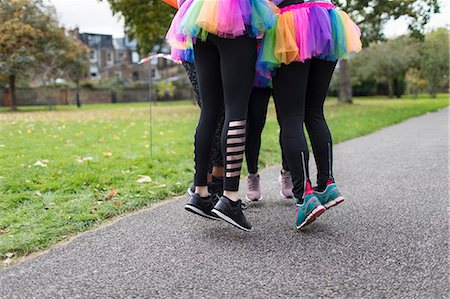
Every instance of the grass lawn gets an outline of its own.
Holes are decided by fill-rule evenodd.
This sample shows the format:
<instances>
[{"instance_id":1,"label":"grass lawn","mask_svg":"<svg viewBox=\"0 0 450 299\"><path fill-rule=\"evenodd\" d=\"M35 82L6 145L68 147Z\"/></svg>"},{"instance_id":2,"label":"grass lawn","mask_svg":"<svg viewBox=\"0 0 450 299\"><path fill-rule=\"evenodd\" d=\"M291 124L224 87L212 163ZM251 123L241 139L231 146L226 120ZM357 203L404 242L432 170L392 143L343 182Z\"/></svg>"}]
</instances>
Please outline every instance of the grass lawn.
<instances>
[{"instance_id":1,"label":"grass lawn","mask_svg":"<svg viewBox=\"0 0 450 299\"><path fill-rule=\"evenodd\" d=\"M81 110L70 107L57 107L52 111L32 107L18 113L0 112L0 260L12 254L19 256L43 249L76 233L93 228L110 217L130 211L171 196L183 194L193 178L192 142L199 110L191 101L174 103L158 104L153 108L153 157L149 158L149 108L145 103L135 104L101 105L84 106ZM326 114L336 143L370 133L381 128L421 114L448 106L448 95L442 95L435 99L421 98L416 100L405 98L400 100L372 99L356 99L354 105L341 105L331 98L327 103ZM261 166L280 163L280 152L278 141L278 129L272 104L264 133L260 160Z\"/></svg>"}]
</instances>

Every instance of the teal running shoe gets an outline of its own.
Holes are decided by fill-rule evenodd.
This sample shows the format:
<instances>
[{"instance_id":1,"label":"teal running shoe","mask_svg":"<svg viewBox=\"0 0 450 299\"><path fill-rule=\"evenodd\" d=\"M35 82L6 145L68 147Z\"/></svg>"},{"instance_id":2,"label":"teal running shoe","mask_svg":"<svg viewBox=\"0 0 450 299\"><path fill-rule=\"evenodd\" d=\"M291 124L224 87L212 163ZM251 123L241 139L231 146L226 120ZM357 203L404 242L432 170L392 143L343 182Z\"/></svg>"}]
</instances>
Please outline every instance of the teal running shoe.
<instances>
[{"instance_id":1,"label":"teal running shoe","mask_svg":"<svg viewBox=\"0 0 450 299\"><path fill-rule=\"evenodd\" d=\"M321 192L315 191L314 194L319 200L322 205L327 209L328 209L341 203L344 202L344 197L342 196L335 183L330 179L324 191Z\"/></svg>"},{"instance_id":2,"label":"teal running shoe","mask_svg":"<svg viewBox=\"0 0 450 299\"><path fill-rule=\"evenodd\" d=\"M299 230L306 225L311 223L316 220L316 218L324 212L325 212L326 208L320 203L319 199L315 196L314 191L308 181L306 184L306 191L303 200L302 204L296 203L297 217L296 226L298 230Z\"/></svg>"}]
</instances>

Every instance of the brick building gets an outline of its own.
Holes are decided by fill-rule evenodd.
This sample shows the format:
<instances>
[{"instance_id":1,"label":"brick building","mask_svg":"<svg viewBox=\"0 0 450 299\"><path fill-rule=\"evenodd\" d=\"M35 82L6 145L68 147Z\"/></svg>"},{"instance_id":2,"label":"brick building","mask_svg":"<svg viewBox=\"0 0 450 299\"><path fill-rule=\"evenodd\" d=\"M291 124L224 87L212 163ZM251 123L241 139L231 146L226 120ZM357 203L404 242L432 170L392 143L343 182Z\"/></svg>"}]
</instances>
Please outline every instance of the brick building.
<instances>
[{"instance_id":1,"label":"brick building","mask_svg":"<svg viewBox=\"0 0 450 299\"><path fill-rule=\"evenodd\" d=\"M138 51L138 47L136 42L127 38L113 38L112 35L107 35L91 33L78 33L79 39L90 48L89 75L89 79L93 81L98 81L102 79L119 78L127 87L137 83L149 83L150 70L154 80L186 81L187 77L182 67L172 62L164 60L154 61L144 64L138 64L141 58ZM169 51L163 47L162 51Z\"/></svg>"}]
</instances>

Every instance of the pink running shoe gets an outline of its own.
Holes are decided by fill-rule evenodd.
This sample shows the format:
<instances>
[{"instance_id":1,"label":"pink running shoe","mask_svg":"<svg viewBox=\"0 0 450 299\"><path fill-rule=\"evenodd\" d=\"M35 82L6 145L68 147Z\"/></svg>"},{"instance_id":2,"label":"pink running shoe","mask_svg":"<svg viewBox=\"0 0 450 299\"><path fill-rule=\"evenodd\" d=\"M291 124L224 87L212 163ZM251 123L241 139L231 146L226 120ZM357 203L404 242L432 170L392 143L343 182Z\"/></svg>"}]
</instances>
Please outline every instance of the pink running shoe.
<instances>
[{"instance_id":1,"label":"pink running shoe","mask_svg":"<svg viewBox=\"0 0 450 299\"><path fill-rule=\"evenodd\" d=\"M288 171L284 172L282 171L280 172L279 181L281 185L280 195L285 198L293 198L294 196L293 192L292 191L293 187L292 178L290 172Z\"/></svg>"},{"instance_id":2,"label":"pink running shoe","mask_svg":"<svg viewBox=\"0 0 450 299\"><path fill-rule=\"evenodd\" d=\"M249 174L247 178L247 188L246 199L249 201L257 201L262 200L262 197L260 185L260 178L259 174Z\"/></svg>"}]
</instances>

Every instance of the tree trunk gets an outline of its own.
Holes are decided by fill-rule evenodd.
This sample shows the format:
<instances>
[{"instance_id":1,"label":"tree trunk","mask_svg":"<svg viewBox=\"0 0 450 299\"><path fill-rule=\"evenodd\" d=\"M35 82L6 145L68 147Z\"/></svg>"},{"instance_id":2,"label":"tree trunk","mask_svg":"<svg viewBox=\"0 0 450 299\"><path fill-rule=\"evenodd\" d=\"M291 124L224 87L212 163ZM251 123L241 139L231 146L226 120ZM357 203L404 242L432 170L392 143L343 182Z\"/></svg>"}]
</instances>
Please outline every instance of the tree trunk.
<instances>
[{"instance_id":1,"label":"tree trunk","mask_svg":"<svg viewBox=\"0 0 450 299\"><path fill-rule=\"evenodd\" d=\"M400 81L398 79L394 79L393 84L394 89L394 93L397 98L401 98L401 90Z\"/></svg>"},{"instance_id":2,"label":"tree trunk","mask_svg":"<svg viewBox=\"0 0 450 299\"><path fill-rule=\"evenodd\" d=\"M437 94L436 88L433 87L431 90L431 96L432 98L436 98Z\"/></svg>"},{"instance_id":3,"label":"tree trunk","mask_svg":"<svg viewBox=\"0 0 450 299\"><path fill-rule=\"evenodd\" d=\"M10 107L11 111L17 111L16 102L16 91L15 84L16 76L14 75L10 75L9 78L10 97Z\"/></svg>"},{"instance_id":4,"label":"tree trunk","mask_svg":"<svg viewBox=\"0 0 450 299\"><path fill-rule=\"evenodd\" d=\"M349 65L347 60L341 60L339 66L339 78L340 82L339 95L338 101L342 103L352 103L352 90Z\"/></svg>"},{"instance_id":5,"label":"tree trunk","mask_svg":"<svg viewBox=\"0 0 450 299\"><path fill-rule=\"evenodd\" d=\"M394 86L393 88L393 80L389 79L388 80L388 93L389 91L388 96L388 98L393 98L394 91L393 90Z\"/></svg>"},{"instance_id":6,"label":"tree trunk","mask_svg":"<svg viewBox=\"0 0 450 299\"><path fill-rule=\"evenodd\" d=\"M79 79L77 79L76 82L76 104L79 109L81 106L81 104L79 92Z\"/></svg>"}]
</instances>

